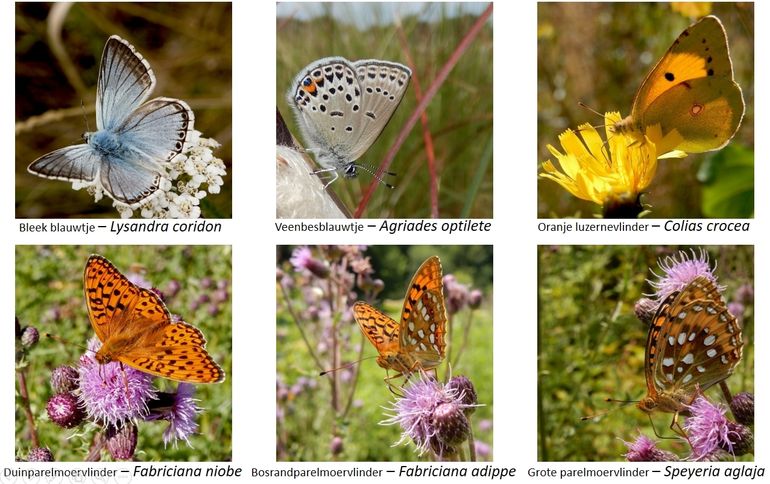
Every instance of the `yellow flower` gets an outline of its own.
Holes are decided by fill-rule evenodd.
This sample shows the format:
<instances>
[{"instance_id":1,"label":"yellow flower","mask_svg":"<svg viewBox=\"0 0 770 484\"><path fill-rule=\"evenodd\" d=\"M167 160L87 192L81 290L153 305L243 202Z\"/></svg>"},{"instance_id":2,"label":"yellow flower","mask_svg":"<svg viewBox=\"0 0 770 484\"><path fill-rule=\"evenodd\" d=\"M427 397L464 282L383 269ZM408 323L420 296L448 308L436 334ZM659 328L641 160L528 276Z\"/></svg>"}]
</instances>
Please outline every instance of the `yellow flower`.
<instances>
[{"instance_id":1,"label":"yellow flower","mask_svg":"<svg viewBox=\"0 0 770 484\"><path fill-rule=\"evenodd\" d=\"M593 202L604 207L617 204L638 203L639 196L650 184L656 172L658 153L655 145L668 146L675 146L678 134L673 132L663 138L659 125L647 128L642 142L638 136L612 132L612 126L621 119L620 114L616 112L605 113L606 134L608 141L604 142L596 129L588 124L579 125L577 133L569 129L558 137L564 152L563 154L550 144L548 149L558 162L561 171L556 168L550 159L541 164L545 172L538 175L543 178L553 180L576 197ZM665 153L665 157L678 156L677 153Z\"/></svg>"}]
</instances>

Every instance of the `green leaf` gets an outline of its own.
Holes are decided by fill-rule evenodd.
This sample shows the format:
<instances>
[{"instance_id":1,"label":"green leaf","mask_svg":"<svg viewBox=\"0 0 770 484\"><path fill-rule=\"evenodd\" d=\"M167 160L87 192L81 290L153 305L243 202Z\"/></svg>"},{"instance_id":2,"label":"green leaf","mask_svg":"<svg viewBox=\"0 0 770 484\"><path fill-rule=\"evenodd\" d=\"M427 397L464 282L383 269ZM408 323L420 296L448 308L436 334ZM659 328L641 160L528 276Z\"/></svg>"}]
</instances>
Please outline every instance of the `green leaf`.
<instances>
[{"instance_id":1,"label":"green leaf","mask_svg":"<svg viewBox=\"0 0 770 484\"><path fill-rule=\"evenodd\" d=\"M702 196L702 210L705 216L715 218L746 218L753 217L754 211L754 151L738 144L731 144L704 161L698 173L698 178L704 185Z\"/></svg>"}]
</instances>

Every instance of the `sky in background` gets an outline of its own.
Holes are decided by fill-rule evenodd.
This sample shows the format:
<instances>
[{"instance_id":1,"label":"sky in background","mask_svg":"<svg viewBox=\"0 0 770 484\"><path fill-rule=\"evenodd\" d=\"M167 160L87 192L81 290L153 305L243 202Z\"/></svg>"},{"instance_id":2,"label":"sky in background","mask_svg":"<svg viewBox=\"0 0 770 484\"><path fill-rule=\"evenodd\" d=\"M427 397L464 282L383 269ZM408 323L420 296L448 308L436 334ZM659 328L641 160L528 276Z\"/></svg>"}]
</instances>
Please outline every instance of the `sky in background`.
<instances>
[{"instance_id":1,"label":"sky in background","mask_svg":"<svg viewBox=\"0 0 770 484\"><path fill-rule=\"evenodd\" d=\"M422 21L429 22L444 18L469 14L478 16L487 7L488 3L479 2L467 3L427 3L411 2L377 3L364 2L356 3L304 3L277 3L277 18L290 17L300 20L308 20L329 13L339 21L356 24L360 29L373 25L385 25L393 23L396 18L417 14Z\"/></svg>"}]
</instances>

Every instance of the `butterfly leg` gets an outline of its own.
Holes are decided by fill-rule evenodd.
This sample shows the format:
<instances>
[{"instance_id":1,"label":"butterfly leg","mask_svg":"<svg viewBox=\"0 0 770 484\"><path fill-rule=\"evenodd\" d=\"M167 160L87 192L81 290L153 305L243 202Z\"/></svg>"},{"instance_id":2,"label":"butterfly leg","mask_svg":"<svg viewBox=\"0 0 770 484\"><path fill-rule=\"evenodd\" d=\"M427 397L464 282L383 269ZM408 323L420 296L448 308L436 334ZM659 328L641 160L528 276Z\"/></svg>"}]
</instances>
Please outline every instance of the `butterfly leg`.
<instances>
[{"instance_id":1,"label":"butterfly leg","mask_svg":"<svg viewBox=\"0 0 770 484\"><path fill-rule=\"evenodd\" d=\"M119 362L122 376L123 376L123 380L126 393L127 395L129 390L128 387L128 381L124 366L122 362Z\"/></svg>"}]
</instances>

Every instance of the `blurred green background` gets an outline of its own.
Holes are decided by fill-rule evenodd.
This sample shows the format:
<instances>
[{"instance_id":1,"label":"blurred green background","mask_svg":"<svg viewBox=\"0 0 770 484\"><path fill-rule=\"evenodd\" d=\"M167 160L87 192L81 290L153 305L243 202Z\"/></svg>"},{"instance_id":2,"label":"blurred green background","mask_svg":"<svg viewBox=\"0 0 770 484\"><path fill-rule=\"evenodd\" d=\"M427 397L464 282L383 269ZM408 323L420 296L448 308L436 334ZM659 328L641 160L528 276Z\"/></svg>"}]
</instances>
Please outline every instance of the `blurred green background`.
<instances>
[{"instance_id":1,"label":"blurred green background","mask_svg":"<svg viewBox=\"0 0 770 484\"><path fill-rule=\"evenodd\" d=\"M199 328L206 337L208 351L227 374L225 381L219 384L195 385L198 406L205 410L198 415L199 433L190 438L191 447L182 442L164 447L162 436L167 422L140 422L136 459L142 461L231 461L232 410L231 389L232 357L232 314L230 300L218 306L219 312L213 315L210 304L200 302L212 295L220 281L224 281L229 293L231 280L231 246L16 246L16 314L22 326L35 326L41 334L40 342L30 350L27 371L27 387L41 445L49 447L57 461L82 461L87 454L93 433L81 427L69 430L62 429L49 421L45 406L52 393L49 381L52 370L61 365L75 365L89 339L95 336L88 317L83 292L83 271L89 255L95 253L105 256L123 273L141 272L146 280L166 294L165 302L170 312L182 316L183 320ZM18 455L24 457L29 449L28 422L18 402L19 395L17 386L16 429L16 447ZM166 379L155 379L156 388L173 391L177 384ZM43 337L46 332L72 343L66 344ZM182 287L175 296L168 288L176 282Z\"/></svg>"},{"instance_id":2,"label":"blurred green background","mask_svg":"<svg viewBox=\"0 0 770 484\"><path fill-rule=\"evenodd\" d=\"M622 440L630 442L636 439L639 430L655 440L655 435L646 414L636 407L604 402L605 397L623 400L639 400L647 394L643 365L648 328L634 316L634 303L645 294L655 292L644 279L652 278L648 267L662 273L657 264L658 259L682 250L689 252L692 247L616 246L539 246L538 395L538 461L621 461L627 449ZM726 301L732 301L737 289L746 283L753 286L754 258L752 246L705 246L720 284L728 286L724 293ZM742 319L744 344L742 361L726 381L733 395L742 391L754 392L754 311L752 306L747 306ZM659 434L672 437L669 427L673 414L656 412L652 417ZM685 457L685 449L678 440L663 440L658 445ZM724 401L717 385L705 392L711 400ZM607 411L611 412L597 420L581 421L581 417L597 415ZM749 454L738 460L754 460Z\"/></svg>"},{"instance_id":3,"label":"blurred green background","mask_svg":"<svg viewBox=\"0 0 770 484\"><path fill-rule=\"evenodd\" d=\"M204 137L216 139L222 146L213 152L226 163L228 173L221 193L201 199L202 216L209 218L230 218L231 214L232 87L231 2L213 3L87 3L59 4L18 2L15 7L16 75L16 218L119 217L107 196L98 203L84 190L73 193L70 182L44 179L27 172L27 166L38 157L56 149L83 142L81 135L87 131L96 131L94 107L100 58L107 38L114 33L129 41L150 64L157 78L157 86L149 98L162 97L178 98L188 103L195 113L195 127ZM51 41L46 32L61 21L61 43ZM57 47L70 58L72 66L68 77L67 68L53 53Z\"/></svg>"},{"instance_id":4,"label":"blurred green background","mask_svg":"<svg viewBox=\"0 0 770 484\"><path fill-rule=\"evenodd\" d=\"M287 105L286 94L295 76L310 63L325 57L340 56L352 61L371 58L399 62L412 68L413 76L408 90L390 122L380 137L358 162L378 167L400 130L417 106L415 85L418 80L424 94L457 46L486 7L487 3L356 3L280 3L277 21L277 74L276 97L279 110L295 137L301 139L293 113ZM427 108L427 125L433 139L439 191L438 206L439 216L445 218L492 218L492 72L492 23L490 19L465 52ZM388 170L397 173L397 177L387 177L387 181L396 186L395 190L378 187L363 216L388 218L399 217L417 218L430 216L429 179L422 128L419 120ZM353 212L373 177L362 172L357 179L339 179L330 186Z\"/></svg>"},{"instance_id":5,"label":"blurred green background","mask_svg":"<svg viewBox=\"0 0 770 484\"><path fill-rule=\"evenodd\" d=\"M350 410L342 416L335 413L332 404L332 375L319 376L320 370L330 369L332 346L329 328L316 320L302 319L301 324L314 352L320 355L323 368L315 363L288 308L287 300L277 286L277 347L276 366L278 382L277 411L277 461L404 461L429 460L429 452L419 458L412 444L394 446L402 432L398 425L378 425L390 413L382 407L390 407L395 398L384 382L386 371L375 363L377 351L364 336L349 311L345 316L334 315L340 322L336 337L342 349L342 361L353 361L358 358L358 349L363 347L363 360L351 370L337 371L340 381L338 398L344 403L354 387ZM483 292L482 306L472 311L467 307L448 317L447 359L437 368L440 380L445 381L449 372L446 361L452 357L451 375L466 375L474 384L480 406L470 418L477 444L478 460L492 460L493 377L492 324L492 246L371 246L366 249L376 278L384 280L384 289L373 304L391 317L398 318L409 282L422 261L435 254L441 258L444 275L453 274L460 283ZM305 293L328 290L328 280L304 280L288 263L293 247L278 247L278 268L292 278L291 288L283 282L294 312L301 315L306 308ZM334 434L341 436L344 451L336 455L330 450ZM360 293L349 295L348 305L365 297ZM398 387L404 380L400 378L392 381ZM317 248L312 248L316 257L320 253Z\"/></svg>"},{"instance_id":6,"label":"blurred green background","mask_svg":"<svg viewBox=\"0 0 770 484\"><path fill-rule=\"evenodd\" d=\"M731 143L720 151L702 154L692 154L683 159L659 160L657 173L643 201L652 204L652 216L660 218L673 217L709 217L738 218L753 217L754 177L754 18L753 3L713 3L712 8L694 16L675 11L693 4L649 3L559 3L539 2L538 8L538 165L551 157L546 147L549 143L561 151L558 135L585 122L599 127L604 119L577 105L581 101L598 112L620 111L623 116L629 115L635 94L647 74L670 47L680 33L699 18L710 13L719 17L726 30L736 81L742 89L746 108L742 124ZM574 197L552 181L540 179L538 183L538 217L590 217L599 210L597 205Z\"/></svg>"}]
</instances>

